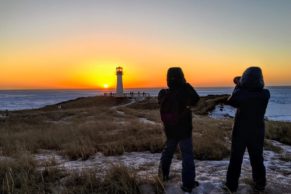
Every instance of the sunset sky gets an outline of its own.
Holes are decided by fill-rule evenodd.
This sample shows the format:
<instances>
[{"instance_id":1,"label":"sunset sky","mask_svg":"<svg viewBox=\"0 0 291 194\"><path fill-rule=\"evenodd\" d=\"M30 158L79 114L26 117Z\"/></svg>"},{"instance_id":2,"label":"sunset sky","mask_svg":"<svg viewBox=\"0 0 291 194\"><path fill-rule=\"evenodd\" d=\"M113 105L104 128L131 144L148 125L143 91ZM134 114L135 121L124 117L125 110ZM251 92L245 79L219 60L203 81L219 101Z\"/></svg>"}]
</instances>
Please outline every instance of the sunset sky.
<instances>
[{"instance_id":1,"label":"sunset sky","mask_svg":"<svg viewBox=\"0 0 291 194\"><path fill-rule=\"evenodd\" d=\"M0 0L0 89L11 89L102 88L106 83L110 87L115 87L116 78L115 73L115 68L120 65L124 68L124 86L128 88L137 87L162 87L166 85L165 81L167 68L174 66L179 66L183 68L187 81L197 87L226 86L232 86L232 78L240 74L249 66L261 66L264 74L267 85L291 85L291 0L285 0L247 0L241 1L219 0L143 0L42 0Z\"/></svg>"}]
</instances>

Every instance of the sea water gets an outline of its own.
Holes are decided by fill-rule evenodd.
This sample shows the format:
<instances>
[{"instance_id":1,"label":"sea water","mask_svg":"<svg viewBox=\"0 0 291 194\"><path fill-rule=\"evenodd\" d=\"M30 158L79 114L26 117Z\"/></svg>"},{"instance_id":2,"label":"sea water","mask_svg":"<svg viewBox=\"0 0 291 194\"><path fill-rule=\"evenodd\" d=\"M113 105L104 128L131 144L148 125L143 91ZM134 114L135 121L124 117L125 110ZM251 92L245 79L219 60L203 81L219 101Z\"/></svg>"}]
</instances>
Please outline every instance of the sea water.
<instances>
[{"instance_id":1,"label":"sea water","mask_svg":"<svg viewBox=\"0 0 291 194\"><path fill-rule=\"evenodd\" d=\"M81 97L86 97L91 96L102 95L106 92L115 92L111 90L103 91L105 90L0 90L0 110L14 110L33 109L69 100L75 99ZM271 94L271 98L267 109L266 116L269 120L291 121L291 87L269 87ZM218 87L214 88L195 88L200 96L214 95L227 94L231 94L234 88L228 87ZM218 105L213 112L210 113L210 116L217 118L221 117L230 116L234 116L235 112L235 109L229 106L220 106ZM160 88L147 88L145 89L137 88L135 89L126 89L126 92L140 92L140 93L144 92L152 96L157 96Z\"/></svg>"},{"instance_id":2,"label":"sea water","mask_svg":"<svg viewBox=\"0 0 291 194\"><path fill-rule=\"evenodd\" d=\"M271 96L265 115L266 119L280 121L291 121L291 87L269 87L266 89L270 89ZM236 109L230 106L224 105L220 105L216 106L215 110L210 113L210 116L215 118L230 117L234 117L235 115Z\"/></svg>"}]
</instances>

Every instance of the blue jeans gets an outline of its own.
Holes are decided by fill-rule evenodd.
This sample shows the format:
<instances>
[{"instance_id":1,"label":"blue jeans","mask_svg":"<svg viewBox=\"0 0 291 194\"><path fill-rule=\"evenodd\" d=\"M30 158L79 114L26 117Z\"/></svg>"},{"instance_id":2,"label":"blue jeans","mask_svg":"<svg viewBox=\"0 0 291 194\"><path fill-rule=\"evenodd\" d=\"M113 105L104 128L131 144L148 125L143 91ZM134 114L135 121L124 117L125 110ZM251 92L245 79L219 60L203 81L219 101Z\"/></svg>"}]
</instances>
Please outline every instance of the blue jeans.
<instances>
[{"instance_id":1,"label":"blue jeans","mask_svg":"<svg viewBox=\"0 0 291 194\"><path fill-rule=\"evenodd\" d=\"M192 142L192 138L191 137L179 140L175 139L167 139L165 149L164 147L160 161L160 169L163 176L164 177L169 177L170 168L173 156L178 144L179 144L180 149L182 154L182 178L183 186L189 188L193 188L195 179L195 170L194 159Z\"/></svg>"}]
</instances>

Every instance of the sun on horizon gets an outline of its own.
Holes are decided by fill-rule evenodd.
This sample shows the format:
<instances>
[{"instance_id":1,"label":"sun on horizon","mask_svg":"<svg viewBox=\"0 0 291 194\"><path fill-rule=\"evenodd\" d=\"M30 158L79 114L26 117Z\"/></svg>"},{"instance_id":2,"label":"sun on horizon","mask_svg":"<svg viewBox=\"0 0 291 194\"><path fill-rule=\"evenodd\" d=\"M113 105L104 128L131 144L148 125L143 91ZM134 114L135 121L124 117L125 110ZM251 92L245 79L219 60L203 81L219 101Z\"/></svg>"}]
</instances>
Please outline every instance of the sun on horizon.
<instances>
[{"instance_id":1,"label":"sun on horizon","mask_svg":"<svg viewBox=\"0 0 291 194\"><path fill-rule=\"evenodd\" d=\"M109 88L109 84L103 84L103 89L108 89Z\"/></svg>"}]
</instances>

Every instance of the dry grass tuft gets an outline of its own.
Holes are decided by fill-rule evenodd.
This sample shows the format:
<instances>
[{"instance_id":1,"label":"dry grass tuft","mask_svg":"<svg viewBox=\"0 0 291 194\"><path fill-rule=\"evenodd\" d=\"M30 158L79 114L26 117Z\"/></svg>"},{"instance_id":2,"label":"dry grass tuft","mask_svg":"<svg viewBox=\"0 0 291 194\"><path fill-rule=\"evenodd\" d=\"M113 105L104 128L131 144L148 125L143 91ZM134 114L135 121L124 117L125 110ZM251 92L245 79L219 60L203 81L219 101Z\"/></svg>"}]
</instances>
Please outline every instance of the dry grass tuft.
<instances>
[{"instance_id":1,"label":"dry grass tuft","mask_svg":"<svg viewBox=\"0 0 291 194\"><path fill-rule=\"evenodd\" d=\"M280 153L284 150L282 148L274 145L268 140L266 139L264 142L264 149L274 151L272 152L279 153Z\"/></svg>"},{"instance_id":2,"label":"dry grass tuft","mask_svg":"<svg viewBox=\"0 0 291 194\"><path fill-rule=\"evenodd\" d=\"M214 120L207 117L196 117L193 122L193 128L194 126L193 135L193 145L195 156L195 158L202 160L220 160L224 158L229 155L230 151L230 145L231 127L232 123L231 120Z\"/></svg>"},{"instance_id":3,"label":"dry grass tuft","mask_svg":"<svg viewBox=\"0 0 291 194\"><path fill-rule=\"evenodd\" d=\"M95 169L85 170L71 174L67 174L58 168L47 167L43 170L39 170L30 156L26 154L12 160L0 160L0 194L20 194L43 193L81 194L99 193L102 194L136 194L140 193L140 184L148 184L148 180L142 180L137 177L135 171L129 169L124 166L120 165L113 166L105 172L104 177L98 177L97 174L100 174L100 169Z\"/></svg>"},{"instance_id":4,"label":"dry grass tuft","mask_svg":"<svg viewBox=\"0 0 291 194\"><path fill-rule=\"evenodd\" d=\"M279 141L286 144L291 145L291 123L289 122L268 121L267 121L266 124L266 137L269 139L271 139Z\"/></svg>"},{"instance_id":5,"label":"dry grass tuft","mask_svg":"<svg viewBox=\"0 0 291 194\"><path fill-rule=\"evenodd\" d=\"M112 166L105 176L104 178L103 185L103 190L108 192L106 193L110 193L129 194L136 194L140 193L139 186L140 183L136 180L138 180L135 173L131 170L125 167L125 166L120 165L118 166Z\"/></svg>"},{"instance_id":6,"label":"dry grass tuft","mask_svg":"<svg viewBox=\"0 0 291 194\"><path fill-rule=\"evenodd\" d=\"M127 99L121 99L117 101L115 98L107 97L89 97L61 103L62 108L58 109L58 105L49 106L38 110L33 110L10 112L8 117L0 126L0 148L2 155L12 156L27 151L32 153L36 153L41 149L54 150L58 151L67 157L74 160L79 159L86 160L97 152L101 152L105 155L121 155L125 152L131 152L136 151L140 152L147 151L154 153L162 151L164 145L165 139L156 99L154 98L149 98L144 101L135 103L127 107L121 107L117 108L118 112L110 107L116 105L120 105L130 101ZM197 159L221 159L225 157L229 154L229 142L231 131L232 119L218 120L212 119L205 116L200 116L194 115L193 120L193 137L194 151ZM282 142L290 144L291 134L291 124L282 122L273 122L269 121L267 124L267 130L266 134L268 138L278 140ZM214 107L216 103L222 102L228 96L209 96L202 99L194 110L198 113L207 112L210 107Z\"/></svg>"},{"instance_id":7,"label":"dry grass tuft","mask_svg":"<svg viewBox=\"0 0 291 194\"><path fill-rule=\"evenodd\" d=\"M104 177L100 178L96 176L96 171L90 171L86 170L80 173L76 173L70 176L66 179L64 184L65 188L62 193L64 194L68 193L77 194L89 194L93 193L112 194L137 194L141 192L139 187L140 183L138 178L137 178L135 172L121 165L117 165L111 167L107 172L106 170Z\"/></svg>"},{"instance_id":8,"label":"dry grass tuft","mask_svg":"<svg viewBox=\"0 0 291 194\"><path fill-rule=\"evenodd\" d=\"M155 194L163 194L165 192L165 188L163 183L161 179L157 176L155 177L154 178L154 179L151 185L153 185Z\"/></svg>"},{"instance_id":9,"label":"dry grass tuft","mask_svg":"<svg viewBox=\"0 0 291 194\"><path fill-rule=\"evenodd\" d=\"M5 194L16 194L45 193L52 193L52 188L56 186L61 178L65 176L65 174L59 170L54 168L47 168L43 171L37 171L36 165L34 161L32 160L31 156L27 154L24 154L15 159L3 160L0 161L0 186L1 190L0 193Z\"/></svg>"},{"instance_id":10,"label":"dry grass tuft","mask_svg":"<svg viewBox=\"0 0 291 194\"><path fill-rule=\"evenodd\" d=\"M62 153L66 156L73 160L76 160L80 158L83 160L86 160L91 156L95 154L97 150L94 145L94 142L91 141L93 140L87 139L88 140L81 138L73 142L70 142L62 146Z\"/></svg>"},{"instance_id":11,"label":"dry grass tuft","mask_svg":"<svg viewBox=\"0 0 291 194\"><path fill-rule=\"evenodd\" d=\"M129 106L117 109L125 113L123 115L117 114L115 110L109 108L117 103L109 97L106 98L102 97L99 102L97 97L91 97L63 103L62 110L56 110L57 105L47 107L39 110L35 110L11 112L5 123L0 126L0 146L4 155L15 155L26 150L35 154L40 149L56 150L73 160L80 158L86 160L97 152L101 152L105 155L120 155L126 152L139 151L137 152L148 151L154 153L162 151L165 140L159 114L159 110L151 108L145 110L140 107L148 106L146 101ZM225 154L227 149L222 135L226 133L223 124L217 124L218 121L213 120L206 117L195 117L193 121L194 127L194 131L193 140L195 153L199 159L221 159ZM145 118L153 123L141 122L140 118ZM150 104L155 104L157 99L148 99ZM208 145L203 142L214 142ZM198 133L201 136L194 136ZM123 100L120 104L124 103L125 100Z\"/></svg>"},{"instance_id":12,"label":"dry grass tuft","mask_svg":"<svg viewBox=\"0 0 291 194\"><path fill-rule=\"evenodd\" d=\"M96 177L96 171L85 171L69 176L60 170L50 167L55 161L48 162L45 170L39 170L29 154L37 152L41 149L56 150L73 160L78 159L86 160L97 152L101 152L105 155L121 155L125 152L140 152L149 151L153 153L162 151L165 140L156 99L148 99L144 102L133 104L128 107L116 108L124 114L120 114L114 109L109 109L113 106L126 103L128 99L114 100L109 97L90 97L46 107L38 110L33 110L10 112L5 121L0 123L0 151L1 155L13 156L13 159L0 160L0 193L6 194L19 193L121 193L140 193L140 185L147 184L157 193L164 193L163 185L158 178L147 180L138 179L133 171L122 166L114 166L108 171L104 172L105 178ZM196 159L207 160L220 160L229 155L232 119L217 120L195 114L193 118L193 146ZM286 144L291 144L291 123L268 121L266 125L266 134L267 138L278 140ZM194 109L194 113L205 114L213 107L224 100L226 96L204 98ZM282 150L266 141L266 148L278 152ZM290 161L290 156L282 155L281 160ZM58 109L60 104L62 108Z\"/></svg>"},{"instance_id":13,"label":"dry grass tuft","mask_svg":"<svg viewBox=\"0 0 291 194\"><path fill-rule=\"evenodd\" d=\"M93 170L84 170L84 171L77 173L72 174L69 176L65 178L63 185L62 194L90 194L101 193L102 189L101 187L102 185L102 180L96 176L96 172Z\"/></svg>"},{"instance_id":14,"label":"dry grass tuft","mask_svg":"<svg viewBox=\"0 0 291 194\"><path fill-rule=\"evenodd\" d=\"M66 173L60 169L52 167L46 167L43 169L39 169L29 153L24 153L16 158L3 160L0 161L0 194L19 194L42 193L82 194L98 193L117 194L136 194L140 193L140 186L146 184L150 183L157 193L161 193L161 187L155 180L145 179L141 179L136 175L136 171L128 168L122 165L114 165L105 172L98 168L85 170L79 172L75 172L71 174ZM99 175L104 174L104 177Z\"/></svg>"},{"instance_id":15,"label":"dry grass tuft","mask_svg":"<svg viewBox=\"0 0 291 194\"><path fill-rule=\"evenodd\" d=\"M164 182L157 176L155 176L151 178L145 178L141 179L141 183L140 187L141 193L147 193L163 194L165 193L165 189Z\"/></svg>"}]
</instances>

